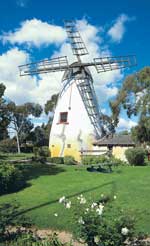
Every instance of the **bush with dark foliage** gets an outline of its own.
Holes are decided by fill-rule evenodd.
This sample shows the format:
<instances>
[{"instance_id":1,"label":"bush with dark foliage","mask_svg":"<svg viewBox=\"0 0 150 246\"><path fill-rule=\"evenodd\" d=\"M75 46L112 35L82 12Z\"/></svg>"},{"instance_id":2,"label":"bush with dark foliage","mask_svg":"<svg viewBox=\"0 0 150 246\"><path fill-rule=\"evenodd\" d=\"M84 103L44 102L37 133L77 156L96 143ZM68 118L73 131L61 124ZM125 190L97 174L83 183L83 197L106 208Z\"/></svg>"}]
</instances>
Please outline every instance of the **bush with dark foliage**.
<instances>
[{"instance_id":1,"label":"bush with dark foliage","mask_svg":"<svg viewBox=\"0 0 150 246\"><path fill-rule=\"evenodd\" d=\"M9 153L13 153L17 152L17 144L15 140L13 139L11 139L7 138L9 139L5 139L1 141L0 142L0 152Z\"/></svg>"},{"instance_id":2,"label":"bush with dark foliage","mask_svg":"<svg viewBox=\"0 0 150 246\"><path fill-rule=\"evenodd\" d=\"M64 159L64 164L68 165L72 165L76 164L76 162L73 156L65 156Z\"/></svg>"},{"instance_id":3,"label":"bush with dark foliage","mask_svg":"<svg viewBox=\"0 0 150 246\"><path fill-rule=\"evenodd\" d=\"M7 163L1 163L0 166L0 195L3 194L14 192L15 192L24 187L26 183L24 175L23 176L23 171L18 169L15 165Z\"/></svg>"},{"instance_id":4,"label":"bush with dark foliage","mask_svg":"<svg viewBox=\"0 0 150 246\"><path fill-rule=\"evenodd\" d=\"M135 147L137 148L127 149L125 153L127 159L129 163L129 164L137 166L142 166L146 165L145 161L144 161L146 154L146 150L140 147Z\"/></svg>"}]
</instances>

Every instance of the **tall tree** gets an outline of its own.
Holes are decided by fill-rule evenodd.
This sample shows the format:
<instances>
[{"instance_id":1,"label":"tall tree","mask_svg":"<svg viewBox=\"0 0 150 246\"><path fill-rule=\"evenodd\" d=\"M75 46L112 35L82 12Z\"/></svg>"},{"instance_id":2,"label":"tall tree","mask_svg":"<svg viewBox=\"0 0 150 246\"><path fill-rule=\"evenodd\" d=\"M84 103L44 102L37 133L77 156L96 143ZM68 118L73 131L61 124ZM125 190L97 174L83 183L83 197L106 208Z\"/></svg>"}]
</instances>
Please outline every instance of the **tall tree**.
<instances>
[{"instance_id":1,"label":"tall tree","mask_svg":"<svg viewBox=\"0 0 150 246\"><path fill-rule=\"evenodd\" d=\"M120 89L118 94L115 100L110 102L110 106L112 110L113 114L113 118L115 125L117 125L119 120L119 115L121 111L122 108L125 109L127 114L129 118L133 115L138 116L139 120L138 126L133 129L132 131L133 135L137 137L138 141L145 142L143 141L150 142L149 128L150 118L150 67L145 67L137 73L135 73L129 76L124 80L122 88Z\"/></svg>"},{"instance_id":2,"label":"tall tree","mask_svg":"<svg viewBox=\"0 0 150 246\"><path fill-rule=\"evenodd\" d=\"M44 109L46 114L47 114L48 116L49 112L54 112L57 102L58 98L58 94L55 94L51 96L51 99L46 102Z\"/></svg>"},{"instance_id":3,"label":"tall tree","mask_svg":"<svg viewBox=\"0 0 150 246\"><path fill-rule=\"evenodd\" d=\"M9 111L8 113L6 102L3 96L4 96L4 93L6 88L4 84L0 83L0 141L4 139L8 138L8 134L7 127L9 124Z\"/></svg>"},{"instance_id":4,"label":"tall tree","mask_svg":"<svg viewBox=\"0 0 150 246\"><path fill-rule=\"evenodd\" d=\"M137 126L136 126L131 129L131 133L134 140L135 141L139 143L145 144L143 143L150 144L150 117L142 117L139 121Z\"/></svg>"},{"instance_id":5,"label":"tall tree","mask_svg":"<svg viewBox=\"0 0 150 246\"><path fill-rule=\"evenodd\" d=\"M10 113L10 123L9 128L13 129L15 132L17 142L18 152L19 154L20 152L20 143L24 141L27 137L34 126L31 122L30 116L38 117L40 116L42 112L42 108L39 104L31 103L26 103L22 105L16 105L15 103L11 102L7 105Z\"/></svg>"}]
</instances>

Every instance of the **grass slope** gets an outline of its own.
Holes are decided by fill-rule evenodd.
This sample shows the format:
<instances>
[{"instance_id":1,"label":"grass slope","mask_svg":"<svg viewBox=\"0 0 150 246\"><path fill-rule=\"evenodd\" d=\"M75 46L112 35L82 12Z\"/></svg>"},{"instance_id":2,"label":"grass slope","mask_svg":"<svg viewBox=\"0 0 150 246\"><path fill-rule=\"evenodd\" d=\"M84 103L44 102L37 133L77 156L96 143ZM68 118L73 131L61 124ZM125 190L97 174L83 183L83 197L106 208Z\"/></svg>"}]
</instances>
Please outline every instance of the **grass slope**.
<instances>
[{"instance_id":1,"label":"grass slope","mask_svg":"<svg viewBox=\"0 0 150 246\"><path fill-rule=\"evenodd\" d=\"M150 203L150 167L120 167L115 169L113 173L109 174L95 173L90 173L85 170L85 167L67 166L62 166L64 165L49 167L51 166L39 165L37 164L33 166L26 165L28 172L27 174L28 178L28 187L16 193L5 195L0 197L0 203L4 203L8 202L13 203L18 202L24 210L25 215L31 218L32 222L37 226L41 228L46 228L50 227L55 229L64 230L71 230L71 226L69 218L71 218L70 210L63 209L61 204L57 203L59 198L64 195L73 201L77 195L82 193L86 198L95 200L99 199L101 194L108 194L112 193L117 196L117 198L113 205L134 210L139 219L137 222L137 230L141 230L150 233L150 213L149 209ZM54 213L58 213L58 217L54 217Z\"/></svg>"}]
</instances>

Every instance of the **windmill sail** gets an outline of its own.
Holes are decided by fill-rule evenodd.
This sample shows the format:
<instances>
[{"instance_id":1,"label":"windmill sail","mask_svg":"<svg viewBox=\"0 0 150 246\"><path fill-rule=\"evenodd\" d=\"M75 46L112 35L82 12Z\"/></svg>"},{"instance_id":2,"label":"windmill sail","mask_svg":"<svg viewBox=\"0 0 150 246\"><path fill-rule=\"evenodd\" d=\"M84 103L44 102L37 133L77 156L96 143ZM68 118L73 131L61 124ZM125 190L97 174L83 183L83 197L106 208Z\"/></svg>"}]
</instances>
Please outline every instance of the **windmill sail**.
<instances>
[{"instance_id":1,"label":"windmill sail","mask_svg":"<svg viewBox=\"0 0 150 246\"><path fill-rule=\"evenodd\" d=\"M20 74L20 76L31 75L35 74L39 74L51 72L64 71L69 67L67 57L65 56L61 56L63 57L59 57L51 59L47 59L37 62L31 63L24 65L19 66Z\"/></svg>"},{"instance_id":2,"label":"windmill sail","mask_svg":"<svg viewBox=\"0 0 150 246\"><path fill-rule=\"evenodd\" d=\"M30 75L46 73L54 72L65 71L70 68L78 68L95 66L98 73L110 71L123 68L135 66L137 64L135 55L128 55L130 56L126 56L106 57L94 58L94 62L80 63L82 62L77 63L77 62L74 63L69 65L68 60L66 56L59 57L51 59L47 59L40 61L23 65L19 66L20 74L20 76Z\"/></svg>"},{"instance_id":3,"label":"windmill sail","mask_svg":"<svg viewBox=\"0 0 150 246\"><path fill-rule=\"evenodd\" d=\"M86 109L91 122L95 130L97 137L101 137L101 136L103 133L103 126L101 121L100 120L100 116L101 112L99 110L98 104L94 88L91 80L88 79L90 78L87 78L83 80L76 80L77 87L81 96Z\"/></svg>"},{"instance_id":4,"label":"windmill sail","mask_svg":"<svg viewBox=\"0 0 150 246\"><path fill-rule=\"evenodd\" d=\"M95 66L98 73L110 71L118 69L120 69L128 67L135 66L136 64L136 59L135 55L131 55L127 56L121 56L109 57L105 57L95 58L94 61Z\"/></svg>"},{"instance_id":5,"label":"windmill sail","mask_svg":"<svg viewBox=\"0 0 150 246\"><path fill-rule=\"evenodd\" d=\"M80 56L85 55L89 54L88 53L88 51L86 47L80 34L77 29L74 21L65 21L65 26L68 37L69 38L72 49L74 55L76 55L78 60L80 61Z\"/></svg>"}]
</instances>

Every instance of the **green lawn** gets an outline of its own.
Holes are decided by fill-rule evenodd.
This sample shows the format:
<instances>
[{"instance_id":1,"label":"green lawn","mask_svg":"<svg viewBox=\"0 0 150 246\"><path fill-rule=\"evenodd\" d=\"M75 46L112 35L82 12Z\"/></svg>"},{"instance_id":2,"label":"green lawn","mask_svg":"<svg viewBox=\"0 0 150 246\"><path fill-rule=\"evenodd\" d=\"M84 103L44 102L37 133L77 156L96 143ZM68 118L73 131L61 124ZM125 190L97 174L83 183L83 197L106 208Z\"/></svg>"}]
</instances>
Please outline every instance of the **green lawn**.
<instances>
[{"instance_id":1,"label":"green lawn","mask_svg":"<svg viewBox=\"0 0 150 246\"><path fill-rule=\"evenodd\" d=\"M121 167L115 168L113 173L109 174L95 173L90 173L85 170L85 167L69 166L60 165L51 167L43 165L42 166L37 164L33 166L26 164L28 172L28 187L16 193L5 195L0 197L0 203L8 202L13 203L18 202L24 211L24 214L31 218L33 223L34 223L41 228L47 228L49 227L62 230L71 230L69 219L70 215L70 211L66 209L62 209L62 205L57 202L59 198L64 195L73 201L77 195L82 193L86 198L95 200L99 199L101 194L108 194L112 193L118 197L114 202L114 205L129 209L135 211L138 219L137 226L137 230L141 230L150 233L150 167ZM58 217L54 217L54 213L58 213Z\"/></svg>"}]
</instances>

